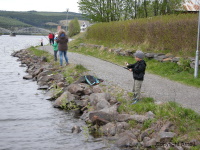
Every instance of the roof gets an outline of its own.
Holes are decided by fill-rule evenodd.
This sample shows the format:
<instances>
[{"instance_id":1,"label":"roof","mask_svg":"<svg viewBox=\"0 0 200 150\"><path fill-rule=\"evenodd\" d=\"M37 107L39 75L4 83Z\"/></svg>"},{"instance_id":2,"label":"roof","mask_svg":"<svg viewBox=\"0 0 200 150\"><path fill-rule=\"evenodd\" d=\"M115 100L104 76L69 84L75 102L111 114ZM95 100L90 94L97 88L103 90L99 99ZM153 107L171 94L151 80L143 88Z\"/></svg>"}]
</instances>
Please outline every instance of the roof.
<instances>
[{"instance_id":1,"label":"roof","mask_svg":"<svg viewBox=\"0 0 200 150\"><path fill-rule=\"evenodd\" d=\"M186 4L183 4L183 8L187 11L199 11L200 9L200 4L199 0L190 0L184 3Z\"/></svg>"}]
</instances>

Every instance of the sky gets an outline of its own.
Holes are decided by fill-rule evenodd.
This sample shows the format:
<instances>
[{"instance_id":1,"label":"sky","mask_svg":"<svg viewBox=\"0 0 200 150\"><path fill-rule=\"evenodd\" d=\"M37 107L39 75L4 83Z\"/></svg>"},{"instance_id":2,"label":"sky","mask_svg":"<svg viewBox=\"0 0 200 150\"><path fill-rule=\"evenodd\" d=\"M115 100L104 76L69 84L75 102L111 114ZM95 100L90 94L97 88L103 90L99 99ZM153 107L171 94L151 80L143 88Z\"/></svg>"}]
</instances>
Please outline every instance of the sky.
<instances>
[{"instance_id":1,"label":"sky","mask_svg":"<svg viewBox=\"0 0 200 150\"><path fill-rule=\"evenodd\" d=\"M59 12L63 12L69 9L69 12L73 12L80 13L78 9L78 4L76 3L80 0L0 0L0 10L13 11L28 11L32 10L39 11Z\"/></svg>"}]
</instances>

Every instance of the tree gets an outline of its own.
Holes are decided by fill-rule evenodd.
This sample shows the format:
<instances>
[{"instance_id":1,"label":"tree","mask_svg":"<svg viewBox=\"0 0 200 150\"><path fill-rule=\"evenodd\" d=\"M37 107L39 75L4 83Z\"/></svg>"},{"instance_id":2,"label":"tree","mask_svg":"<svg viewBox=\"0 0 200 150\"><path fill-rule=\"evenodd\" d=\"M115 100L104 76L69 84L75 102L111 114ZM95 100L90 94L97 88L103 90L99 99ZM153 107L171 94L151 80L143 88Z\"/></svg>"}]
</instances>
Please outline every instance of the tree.
<instances>
[{"instance_id":1,"label":"tree","mask_svg":"<svg viewBox=\"0 0 200 150\"><path fill-rule=\"evenodd\" d=\"M94 21L95 22L104 22L117 21L123 19L125 20L132 19L140 18L149 17L160 15L170 14L174 12L174 10L175 10L181 7L181 5L184 0L80 0L79 4L79 8L82 13L90 19Z\"/></svg>"},{"instance_id":2,"label":"tree","mask_svg":"<svg viewBox=\"0 0 200 150\"><path fill-rule=\"evenodd\" d=\"M79 33L80 33L80 25L77 18L75 18L75 19L70 21L69 26L69 33L68 34L70 37L75 35Z\"/></svg>"}]
</instances>

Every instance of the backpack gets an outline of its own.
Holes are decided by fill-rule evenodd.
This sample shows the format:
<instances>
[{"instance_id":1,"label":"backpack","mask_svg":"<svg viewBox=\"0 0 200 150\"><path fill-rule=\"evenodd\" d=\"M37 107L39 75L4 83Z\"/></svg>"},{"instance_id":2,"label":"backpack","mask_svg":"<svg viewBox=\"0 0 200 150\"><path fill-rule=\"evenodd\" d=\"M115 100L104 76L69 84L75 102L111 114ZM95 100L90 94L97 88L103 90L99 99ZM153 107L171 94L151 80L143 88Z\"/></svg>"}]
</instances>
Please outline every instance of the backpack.
<instances>
[{"instance_id":1,"label":"backpack","mask_svg":"<svg viewBox=\"0 0 200 150\"><path fill-rule=\"evenodd\" d=\"M86 83L92 86L95 85L96 85L104 81L104 80L96 78L96 77L89 75L84 75L86 76L82 76L75 82L73 83Z\"/></svg>"},{"instance_id":2,"label":"backpack","mask_svg":"<svg viewBox=\"0 0 200 150\"><path fill-rule=\"evenodd\" d=\"M100 81L96 78L93 76L89 75L85 75L84 77L86 81L86 83L88 83L90 85L95 85L100 83Z\"/></svg>"}]
</instances>

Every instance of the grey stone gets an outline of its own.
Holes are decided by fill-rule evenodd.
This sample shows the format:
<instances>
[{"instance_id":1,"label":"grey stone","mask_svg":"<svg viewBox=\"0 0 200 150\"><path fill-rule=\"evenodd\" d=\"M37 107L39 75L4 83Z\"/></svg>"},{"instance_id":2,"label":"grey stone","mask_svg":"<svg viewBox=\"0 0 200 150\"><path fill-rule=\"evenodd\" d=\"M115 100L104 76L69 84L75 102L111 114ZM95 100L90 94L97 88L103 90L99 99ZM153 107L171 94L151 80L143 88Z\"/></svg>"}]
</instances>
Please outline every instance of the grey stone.
<instances>
[{"instance_id":1,"label":"grey stone","mask_svg":"<svg viewBox=\"0 0 200 150\"><path fill-rule=\"evenodd\" d=\"M32 75L27 75L23 77L23 79L28 80L32 80L33 79Z\"/></svg>"},{"instance_id":2,"label":"grey stone","mask_svg":"<svg viewBox=\"0 0 200 150\"><path fill-rule=\"evenodd\" d=\"M107 136L114 136L116 133L116 125L112 123L107 123L107 124L101 127L100 129L103 134Z\"/></svg>"},{"instance_id":3,"label":"grey stone","mask_svg":"<svg viewBox=\"0 0 200 150\"><path fill-rule=\"evenodd\" d=\"M82 131L80 127L78 126L74 126L72 129L72 133L80 133Z\"/></svg>"},{"instance_id":4,"label":"grey stone","mask_svg":"<svg viewBox=\"0 0 200 150\"><path fill-rule=\"evenodd\" d=\"M97 104L96 105L96 110L100 110L105 108L109 108L110 107L110 103L104 99L99 99Z\"/></svg>"},{"instance_id":5,"label":"grey stone","mask_svg":"<svg viewBox=\"0 0 200 150\"><path fill-rule=\"evenodd\" d=\"M143 143L144 141L144 146L147 147L155 146L156 144L156 140L154 139L155 138L151 139L147 137L145 137Z\"/></svg>"},{"instance_id":6,"label":"grey stone","mask_svg":"<svg viewBox=\"0 0 200 150\"><path fill-rule=\"evenodd\" d=\"M159 140L161 143L167 143L171 141L173 137L174 138L176 135L176 133L170 132L161 132L158 134Z\"/></svg>"}]
</instances>

